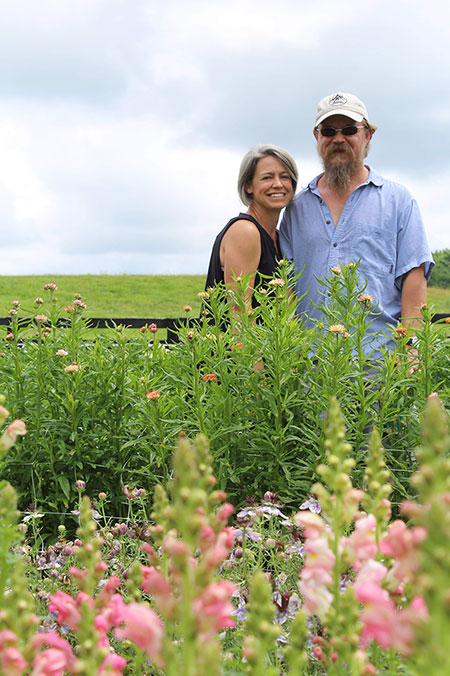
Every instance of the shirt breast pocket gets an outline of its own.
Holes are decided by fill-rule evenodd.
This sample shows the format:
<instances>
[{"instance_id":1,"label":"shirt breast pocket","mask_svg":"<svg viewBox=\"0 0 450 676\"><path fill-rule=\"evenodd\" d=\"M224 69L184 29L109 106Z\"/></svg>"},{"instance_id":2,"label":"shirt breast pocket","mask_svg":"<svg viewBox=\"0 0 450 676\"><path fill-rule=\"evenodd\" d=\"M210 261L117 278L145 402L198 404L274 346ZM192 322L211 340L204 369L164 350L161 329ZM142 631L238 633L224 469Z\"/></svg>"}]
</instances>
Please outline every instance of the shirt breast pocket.
<instances>
[{"instance_id":1,"label":"shirt breast pocket","mask_svg":"<svg viewBox=\"0 0 450 676\"><path fill-rule=\"evenodd\" d=\"M389 230L376 225L360 224L354 232L354 237L351 248L353 262L361 261L359 267L360 272L383 277L391 274L395 271L396 257L396 234Z\"/></svg>"}]
</instances>

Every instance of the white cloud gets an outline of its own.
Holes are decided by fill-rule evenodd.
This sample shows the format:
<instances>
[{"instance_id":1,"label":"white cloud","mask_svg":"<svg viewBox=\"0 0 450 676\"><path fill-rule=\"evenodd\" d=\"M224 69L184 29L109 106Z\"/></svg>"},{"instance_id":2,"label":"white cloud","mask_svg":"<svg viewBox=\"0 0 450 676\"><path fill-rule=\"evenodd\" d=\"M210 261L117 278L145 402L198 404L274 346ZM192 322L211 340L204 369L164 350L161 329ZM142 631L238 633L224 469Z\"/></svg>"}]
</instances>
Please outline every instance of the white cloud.
<instances>
[{"instance_id":1,"label":"white cloud","mask_svg":"<svg viewBox=\"0 0 450 676\"><path fill-rule=\"evenodd\" d=\"M418 203L422 214L430 246L433 251L445 248L450 248L450 238L448 194L448 187L450 183L450 167L446 172L433 175L420 180L416 177L405 174L396 174L394 169L389 173L390 177L406 185Z\"/></svg>"},{"instance_id":2,"label":"white cloud","mask_svg":"<svg viewBox=\"0 0 450 676\"><path fill-rule=\"evenodd\" d=\"M450 246L447 188L450 177L448 64L450 53L449 7L441 1L424 6L417 1L380 2L368 8L355 0L314 4L301 0L170 0L40 0L2 0L0 30L0 58L9 65L0 72L0 206L1 268L4 274L50 272L154 272L205 272L214 236L242 207L235 191L240 158L254 142L273 142L287 147L297 159L303 187L320 170L311 133L315 104L325 93L337 90L355 91L367 102L371 115L380 126L370 151L374 167L408 186L420 204L433 250Z\"/></svg>"},{"instance_id":3,"label":"white cloud","mask_svg":"<svg viewBox=\"0 0 450 676\"><path fill-rule=\"evenodd\" d=\"M38 222L50 222L53 215L53 198L30 164L27 155L27 146L29 142L29 132L26 128L21 127L9 120L3 114L0 118L0 183L11 209L11 216L16 227L25 232L27 228Z\"/></svg>"},{"instance_id":4,"label":"white cloud","mask_svg":"<svg viewBox=\"0 0 450 676\"><path fill-rule=\"evenodd\" d=\"M181 49L194 47L195 52L228 51L247 52L254 48L272 50L280 46L298 49L305 49L317 46L324 31L330 26L348 25L356 19L359 4L353 0L344 0L338 5L330 0L325 0L316 6L305 0L280 0L275 4L270 0L229 0L225 3L221 0L193 0L183 3L168 0L153 17L159 25L158 35L164 35L164 47L171 49Z\"/></svg>"}]
</instances>

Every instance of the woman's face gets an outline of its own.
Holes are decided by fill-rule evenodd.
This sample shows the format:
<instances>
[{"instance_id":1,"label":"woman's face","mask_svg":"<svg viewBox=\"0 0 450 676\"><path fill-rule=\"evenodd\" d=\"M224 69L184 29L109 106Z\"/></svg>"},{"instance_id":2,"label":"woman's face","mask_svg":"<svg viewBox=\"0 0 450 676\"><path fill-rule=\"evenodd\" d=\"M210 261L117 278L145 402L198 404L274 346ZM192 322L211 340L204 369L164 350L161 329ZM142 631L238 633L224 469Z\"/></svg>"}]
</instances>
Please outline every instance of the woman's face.
<instances>
[{"instance_id":1,"label":"woman's face","mask_svg":"<svg viewBox=\"0 0 450 676\"><path fill-rule=\"evenodd\" d=\"M252 206L257 206L272 210L276 209L280 210L286 206L293 198L293 187L291 178L288 170L284 164L275 157L269 155L259 160L256 166L253 178L246 186L247 193L251 194L252 200Z\"/></svg>"}]
</instances>

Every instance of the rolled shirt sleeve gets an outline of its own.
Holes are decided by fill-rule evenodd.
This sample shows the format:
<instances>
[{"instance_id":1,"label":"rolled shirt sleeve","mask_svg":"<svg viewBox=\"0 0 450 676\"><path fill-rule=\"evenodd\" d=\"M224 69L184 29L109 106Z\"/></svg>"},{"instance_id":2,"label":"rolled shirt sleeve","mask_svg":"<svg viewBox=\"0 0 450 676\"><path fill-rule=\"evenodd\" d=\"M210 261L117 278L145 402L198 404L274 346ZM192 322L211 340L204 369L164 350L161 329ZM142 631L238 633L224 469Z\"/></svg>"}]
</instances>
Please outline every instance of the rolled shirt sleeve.
<instances>
[{"instance_id":1,"label":"rolled shirt sleeve","mask_svg":"<svg viewBox=\"0 0 450 676\"><path fill-rule=\"evenodd\" d=\"M374 297L376 304L370 342L374 344L393 344L388 335L390 326L395 326L401 314L401 289L403 276L410 270L424 264L426 278L430 275L434 264L418 205L404 186L383 178L369 167L369 175L366 181L349 196L338 222L335 227L328 208L320 194L317 177L298 195L293 203L287 207L280 228L280 245L283 255L289 260L293 260L296 273L303 272L296 285L298 301L297 312L308 324L312 318L321 318L321 311L314 306L326 303L322 287L317 280L328 276L332 266L359 262L359 272L362 282L367 284L366 291Z\"/></svg>"}]
</instances>

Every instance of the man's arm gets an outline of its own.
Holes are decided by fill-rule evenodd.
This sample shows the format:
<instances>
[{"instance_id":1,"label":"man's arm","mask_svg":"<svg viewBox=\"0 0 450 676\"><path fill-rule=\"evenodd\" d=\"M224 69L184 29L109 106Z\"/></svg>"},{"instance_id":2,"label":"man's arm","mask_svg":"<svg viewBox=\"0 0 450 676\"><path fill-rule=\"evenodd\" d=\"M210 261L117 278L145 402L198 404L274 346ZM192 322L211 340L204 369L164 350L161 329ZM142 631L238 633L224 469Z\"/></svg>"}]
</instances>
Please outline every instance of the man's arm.
<instances>
[{"instance_id":1,"label":"man's arm","mask_svg":"<svg viewBox=\"0 0 450 676\"><path fill-rule=\"evenodd\" d=\"M420 325L421 315L420 309L427 301L427 283L424 272L424 263L420 266L412 269L404 276L402 287L401 300L401 308L402 324L413 329Z\"/></svg>"},{"instance_id":2,"label":"man's arm","mask_svg":"<svg viewBox=\"0 0 450 676\"><path fill-rule=\"evenodd\" d=\"M413 330L413 334L415 328L420 325L421 317L420 309L422 305L426 304L427 298L427 283L424 271L424 263L421 266L411 269L405 276L403 280L401 302L402 324ZM420 367L417 356L418 352L415 346L412 344L407 347L410 366L409 376Z\"/></svg>"}]
</instances>

